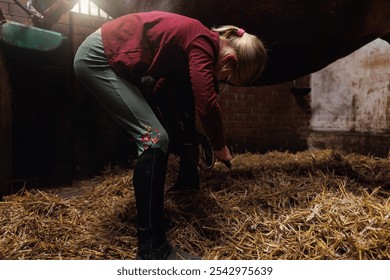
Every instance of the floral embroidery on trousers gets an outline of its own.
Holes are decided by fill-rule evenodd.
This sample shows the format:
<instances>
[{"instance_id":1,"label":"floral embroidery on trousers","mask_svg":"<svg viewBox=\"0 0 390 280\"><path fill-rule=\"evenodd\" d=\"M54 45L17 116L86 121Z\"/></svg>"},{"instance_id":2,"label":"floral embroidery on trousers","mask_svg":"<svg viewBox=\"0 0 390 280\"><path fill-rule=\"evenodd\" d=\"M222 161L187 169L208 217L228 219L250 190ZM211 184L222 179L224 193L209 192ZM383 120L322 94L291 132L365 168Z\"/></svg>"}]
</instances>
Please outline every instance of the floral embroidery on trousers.
<instances>
[{"instance_id":1,"label":"floral embroidery on trousers","mask_svg":"<svg viewBox=\"0 0 390 280\"><path fill-rule=\"evenodd\" d=\"M144 150L146 150L149 148L161 148L160 137L161 134L160 134L159 130L146 125L144 125L145 131L141 134L138 136L139 140L142 144Z\"/></svg>"}]
</instances>

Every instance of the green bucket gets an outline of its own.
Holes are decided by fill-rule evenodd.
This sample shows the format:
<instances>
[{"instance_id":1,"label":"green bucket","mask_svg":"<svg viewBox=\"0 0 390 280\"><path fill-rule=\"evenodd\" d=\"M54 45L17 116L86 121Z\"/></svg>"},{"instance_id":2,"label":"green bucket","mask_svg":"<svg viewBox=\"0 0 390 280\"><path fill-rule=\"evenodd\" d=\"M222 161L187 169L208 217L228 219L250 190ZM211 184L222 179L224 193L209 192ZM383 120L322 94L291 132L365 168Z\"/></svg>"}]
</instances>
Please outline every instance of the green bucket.
<instances>
[{"instance_id":1,"label":"green bucket","mask_svg":"<svg viewBox=\"0 0 390 280\"><path fill-rule=\"evenodd\" d=\"M59 48L64 42L67 38L63 34L31 26L24 25L19 23L10 21L7 21L0 25L0 39L3 43L19 48L35 50L40 51L53 51Z\"/></svg>"},{"instance_id":2,"label":"green bucket","mask_svg":"<svg viewBox=\"0 0 390 280\"><path fill-rule=\"evenodd\" d=\"M66 36L60 33L23 24L11 21L5 21L0 24L0 42L4 49L6 56L25 60L42 64L53 63L63 49L64 45L67 40Z\"/></svg>"}]
</instances>

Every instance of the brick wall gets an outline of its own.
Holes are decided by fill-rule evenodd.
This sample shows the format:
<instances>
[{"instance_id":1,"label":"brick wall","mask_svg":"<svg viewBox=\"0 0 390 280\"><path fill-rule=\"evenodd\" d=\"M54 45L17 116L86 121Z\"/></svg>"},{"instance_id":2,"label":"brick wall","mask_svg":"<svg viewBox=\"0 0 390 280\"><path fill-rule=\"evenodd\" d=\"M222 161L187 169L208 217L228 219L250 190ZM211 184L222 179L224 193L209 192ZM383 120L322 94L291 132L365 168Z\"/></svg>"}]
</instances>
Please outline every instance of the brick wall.
<instances>
[{"instance_id":1,"label":"brick wall","mask_svg":"<svg viewBox=\"0 0 390 280\"><path fill-rule=\"evenodd\" d=\"M81 42L104 22L102 18L71 13L63 16L57 24L51 29L68 36L68 44L54 64L49 67L38 67L34 64L10 62L10 71L14 102L13 107L13 180L20 182L56 182L60 184L75 179L93 175L108 164L125 164L135 156L135 149L130 140L116 124L112 121L101 107L74 79L72 69L73 56ZM306 149L310 115L306 109L302 110L302 103L308 103L307 97L303 98L290 93L293 82L277 86L265 87L241 88L222 86L220 98L224 117L226 136L229 145L234 152L264 152L270 150L289 150L294 151ZM29 21L23 11L10 0L1 0L0 5L7 19L27 24ZM306 77L297 82L302 86L308 86L310 80Z\"/></svg>"},{"instance_id":2,"label":"brick wall","mask_svg":"<svg viewBox=\"0 0 390 280\"><path fill-rule=\"evenodd\" d=\"M13 0L3 0L1 1L0 2L0 6L3 12L7 18L8 19L22 23L26 23L27 20L26 15L23 11L23 10L18 7ZM21 3L25 4L28 1L21 1Z\"/></svg>"},{"instance_id":3,"label":"brick wall","mask_svg":"<svg viewBox=\"0 0 390 280\"><path fill-rule=\"evenodd\" d=\"M276 86L244 88L228 87L221 88L221 104L224 115L224 120L227 138L230 146L236 151L264 152L270 150L287 150L294 151L306 149L306 138L308 133L309 115L308 111L304 108L300 107L299 99L308 103L311 101L302 99L304 97L297 97L290 93L292 82Z\"/></svg>"}]
</instances>

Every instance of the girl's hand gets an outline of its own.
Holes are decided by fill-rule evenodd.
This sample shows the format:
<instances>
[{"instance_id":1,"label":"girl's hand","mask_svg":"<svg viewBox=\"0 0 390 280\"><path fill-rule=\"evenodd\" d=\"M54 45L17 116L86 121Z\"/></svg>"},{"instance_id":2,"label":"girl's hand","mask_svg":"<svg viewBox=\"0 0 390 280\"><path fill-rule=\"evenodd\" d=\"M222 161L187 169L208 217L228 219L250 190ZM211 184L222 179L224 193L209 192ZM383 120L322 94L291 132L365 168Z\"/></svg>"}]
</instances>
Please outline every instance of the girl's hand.
<instances>
[{"instance_id":1,"label":"girl's hand","mask_svg":"<svg viewBox=\"0 0 390 280\"><path fill-rule=\"evenodd\" d=\"M229 150L226 145L222 148L222 149L218 151L214 151L214 153L217 159L226 162L228 162L232 160L232 156Z\"/></svg>"}]
</instances>

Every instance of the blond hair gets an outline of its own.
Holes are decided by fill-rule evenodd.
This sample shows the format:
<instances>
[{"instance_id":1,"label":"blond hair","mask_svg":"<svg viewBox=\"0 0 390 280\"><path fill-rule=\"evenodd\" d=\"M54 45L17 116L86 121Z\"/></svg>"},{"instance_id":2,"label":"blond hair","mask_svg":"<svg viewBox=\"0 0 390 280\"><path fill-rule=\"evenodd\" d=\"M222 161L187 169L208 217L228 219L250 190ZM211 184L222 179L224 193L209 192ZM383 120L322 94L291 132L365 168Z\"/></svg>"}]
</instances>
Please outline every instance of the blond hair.
<instances>
[{"instance_id":1,"label":"blond hair","mask_svg":"<svg viewBox=\"0 0 390 280\"><path fill-rule=\"evenodd\" d=\"M218 32L221 37L227 40L229 45L234 49L237 57L237 61L235 69L232 69L231 79L232 79L240 86L253 84L256 81L264 70L267 59L267 52L264 45L259 38L254 35L247 33L242 29L231 25L227 25L216 28L212 28L212 30Z\"/></svg>"}]
</instances>

